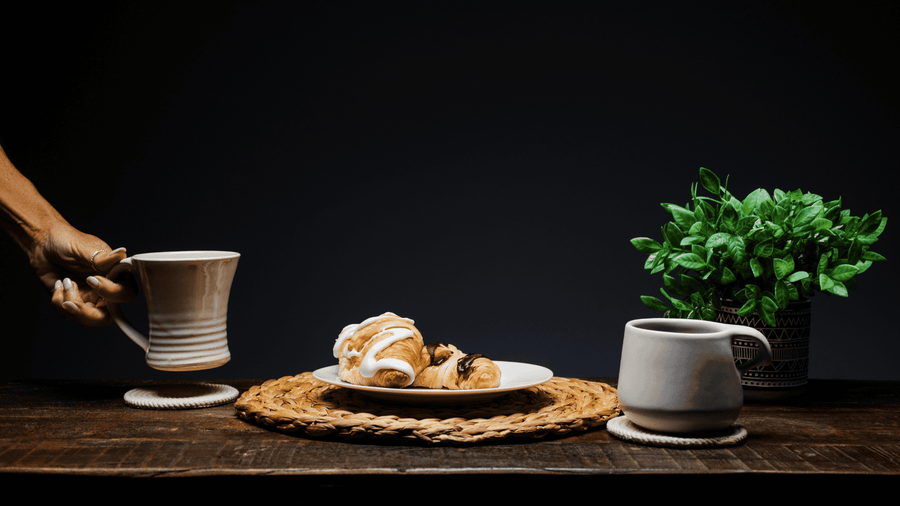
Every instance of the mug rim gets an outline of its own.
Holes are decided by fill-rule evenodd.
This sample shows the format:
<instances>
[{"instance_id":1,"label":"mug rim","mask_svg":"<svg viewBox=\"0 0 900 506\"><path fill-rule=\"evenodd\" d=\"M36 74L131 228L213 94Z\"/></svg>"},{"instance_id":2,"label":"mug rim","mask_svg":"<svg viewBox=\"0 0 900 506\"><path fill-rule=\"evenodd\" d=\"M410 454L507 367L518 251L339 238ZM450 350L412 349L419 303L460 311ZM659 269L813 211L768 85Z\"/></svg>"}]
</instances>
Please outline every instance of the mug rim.
<instances>
[{"instance_id":1,"label":"mug rim","mask_svg":"<svg viewBox=\"0 0 900 506\"><path fill-rule=\"evenodd\" d=\"M208 250L176 250L172 251L149 252L136 254L129 257L135 260L147 262L165 262L169 263L199 261L229 259L240 258L240 253L232 251Z\"/></svg>"},{"instance_id":2,"label":"mug rim","mask_svg":"<svg viewBox=\"0 0 900 506\"><path fill-rule=\"evenodd\" d=\"M639 331L644 332L674 336L697 338L701 338L713 336L727 331L726 324L706 320L702 320L679 318L666 318L644 318L631 320L626 323L626 327ZM698 333L682 332L677 331L645 328L638 325L642 323L655 324L665 324L675 327L679 323L673 324L673 322L689 322L696 327L702 327L703 331Z\"/></svg>"}]
</instances>

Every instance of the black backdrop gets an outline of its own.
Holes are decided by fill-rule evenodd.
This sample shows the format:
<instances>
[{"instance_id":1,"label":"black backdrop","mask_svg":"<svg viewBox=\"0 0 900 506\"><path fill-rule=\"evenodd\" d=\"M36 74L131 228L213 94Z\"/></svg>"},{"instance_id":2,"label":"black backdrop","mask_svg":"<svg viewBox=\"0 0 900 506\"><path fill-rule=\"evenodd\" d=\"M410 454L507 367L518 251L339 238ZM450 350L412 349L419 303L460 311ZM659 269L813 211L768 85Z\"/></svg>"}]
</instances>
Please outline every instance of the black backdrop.
<instances>
[{"instance_id":1,"label":"black backdrop","mask_svg":"<svg viewBox=\"0 0 900 506\"><path fill-rule=\"evenodd\" d=\"M892 174L898 169L898 81L891 73L898 59L898 7L887 1L836 8L811 4L741 3L556 2L412 3L223 2L171 4L117 2L104 5L35 6L4 12L0 141L15 164L74 225L132 253L185 249L227 249L242 253L229 307L230 363L213 371L162 373L146 367L140 350L114 327L89 330L59 320L16 245L0 237L0 370L3 377L112 378L277 378L332 364L331 346L342 326L388 310L415 319L424 336L499 359L543 364L563 376L617 375L623 324L633 318L656 316L641 304L639 295L657 293L661 280L642 270L643 258L628 242L634 236L656 236L667 218L659 202L685 202L700 165L731 176L730 189L742 197L757 187L807 190L844 201L856 215L881 209L890 219L898 215ZM900 380L891 286L898 274L897 235L891 223L875 250L889 258L860 277L861 288L847 299L820 296L814 302L811 377ZM144 328L140 301L124 308L139 328Z\"/></svg>"}]
</instances>

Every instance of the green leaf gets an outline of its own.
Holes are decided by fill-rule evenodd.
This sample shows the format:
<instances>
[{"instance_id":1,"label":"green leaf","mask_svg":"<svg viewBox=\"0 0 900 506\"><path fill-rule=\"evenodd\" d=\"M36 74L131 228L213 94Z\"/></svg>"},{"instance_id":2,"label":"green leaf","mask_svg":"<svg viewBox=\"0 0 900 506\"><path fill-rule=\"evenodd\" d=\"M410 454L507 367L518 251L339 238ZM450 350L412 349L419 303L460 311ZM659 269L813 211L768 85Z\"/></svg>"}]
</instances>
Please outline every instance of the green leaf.
<instances>
[{"instance_id":1,"label":"green leaf","mask_svg":"<svg viewBox=\"0 0 900 506\"><path fill-rule=\"evenodd\" d=\"M732 258L735 262L739 263L743 261L745 254L745 248L743 239L739 236L733 235L729 241L727 247L727 256Z\"/></svg>"},{"instance_id":2,"label":"green leaf","mask_svg":"<svg viewBox=\"0 0 900 506\"><path fill-rule=\"evenodd\" d=\"M820 257L819 261L817 265L817 274L820 275L824 274L825 270L827 269L828 263L828 253L823 253Z\"/></svg>"},{"instance_id":3,"label":"green leaf","mask_svg":"<svg viewBox=\"0 0 900 506\"><path fill-rule=\"evenodd\" d=\"M687 295L681 284L672 276L669 273L663 274L663 278L664 286L672 292L678 295Z\"/></svg>"},{"instance_id":4,"label":"green leaf","mask_svg":"<svg viewBox=\"0 0 900 506\"><path fill-rule=\"evenodd\" d=\"M722 273L721 279L720 281L722 285L727 285L736 281L736 277L732 271L728 267L724 267Z\"/></svg>"},{"instance_id":5,"label":"green leaf","mask_svg":"<svg viewBox=\"0 0 900 506\"><path fill-rule=\"evenodd\" d=\"M702 185L706 190L715 195L719 195L719 190L721 185L718 177L711 170L701 167L699 171L700 173L700 181Z\"/></svg>"},{"instance_id":6,"label":"green leaf","mask_svg":"<svg viewBox=\"0 0 900 506\"><path fill-rule=\"evenodd\" d=\"M799 300L799 292L796 286L792 283L786 283L786 284L788 291L788 296L789 300Z\"/></svg>"},{"instance_id":7,"label":"green leaf","mask_svg":"<svg viewBox=\"0 0 900 506\"><path fill-rule=\"evenodd\" d=\"M774 242L772 239L768 239L759 243L754 247L754 254L760 257L767 258L771 256L774 251Z\"/></svg>"},{"instance_id":8,"label":"green leaf","mask_svg":"<svg viewBox=\"0 0 900 506\"><path fill-rule=\"evenodd\" d=\"M817 217L823 212L824 206L820 203L803 209L796 215L793 221L794 228L811 223Z\"/></svg>"},{"instance_id":9,"label":"green leaf","mask_svg":"<svg viewBox=\"0 0 900 506\"><path fill-rule=\"evenodd\" d=\"M695 219L700 222L705 223L708 221L708 211L710 214L714 214L712 207L708 203L703 200L698 199L695 204L694 213Z\"/></svg>"},{"instance_id":10,"label":"green leaf","mask_svg":"<svg viewBox=\"0 0 900 506\"><path fill-rule=\"evenodd\" d=\"M651 274L655 274L665 269L670 250L664 248L657 253L649 255L644 268L651 270Z\"/></svg>"},{"instance_id":11,"label":"green leaf","mask_svg":"<svg viewBox=\"0 0 900 506\"><path fill-rule=\"evenodd\" d=\"M652 268L650 273L652 274L656 274L667 270L667 262L668 261L664 260L656 264L654 264Z\"/></svg>"},{"instance_id":12,"label":"green leaf","mask_svg":"<svg viewBox=\"0 0 900 506\"><path fill-rule=\"evenodd\" d=\"M682 239L679 245L682 246L690 246L694 244L700 244L706 242L706 237L699 235L690 235L692 236L687 236Z\"/></svg>"},{"instance_id":13,"label":"green leaf","mask_svg":"<svg viewBox=\"0 0 900 506\"><path fill-rule=\"evenodd\" d=\"M660 291L672 304L674 308L684 311L689 311L694 308L689 304L683 301L669 295L665 290L661 288Z\"/></svg>"},{"instance_id":14,"label":"green leaf","mask_svg":"<svg viewBox=\"0 0 900 506\"><path fill-rule=\"evenodd\" d=\"M739 219L738 225L734 232L737 236L738 235L742 236L747 234L754 226L758 219L756 216L746 216Z\"/></svg>"},{"instance_id":15,"label":"green leaf","mask_svg":"<svg viewBox=\"0 0 900 506\"><path fill-rule=\"evenodd\" d=\"M863 253L862 249L862 245L857 239L852 239L850 246L847 256L849 263L854 264L860 260Z\"/></svg>"},{"instance_id":16,"label":"green leaf","mask_svg":"<svg viewBox=\"0 0 900 506\"><path fill-rule=\"evenodd\" d=\"M672 204L664 204L663 206L671 213L677 225L684 230L689 230L696 220L694 213L682 207Z\"/></svg>"},{"instance_id":17,"label":"green leaf","mask_svg":"<svg viewBox=\"0 0 900 506\"><path fill-rule=\"evenodd\" d=\"M683 240L684 235L681 229L674 222L669 222L664 226L662 230L665 240L671 245L678 245Z\"/></svg>"},{"instance_id":18,"label":"green leaf","mask_svg":"<svg viewBox=\"0 0 900 506\"><path fill-rule=\"evenodd\" d=\"M761 290L757 285L753 284L747 284L745 287L745 293L748 299L752 298L753 299L759 299L761 294Z\"/></svg>"},{"instance_id":19,"label":"green leaf","mask_svg":"<svg viewBox=\"0 0 900 506\"><path fill-rule=\"evenodd\" d=\"M821 196L810 192L804 194L801 200L804 205L808 206L817 202L821 202L823 200Z\"/></svg>"},{"instance_id":20,"label":"green leaf","mask_svg":"<svg viewBox=\"0 0 900 506\"><path fill-rule=\"evenodd\" d=\"M787 207L787 201L782 201L776 206L775 211L773 218L773 222L780 227L784 222L788 216L789 210Z\"/></svg>"},{"instance_id":21,"label":"green leaf","mask_svg":"<svg viewBox=\"0 0 900 506\"><path fill-rule=\"evenodd\" d=\"M772 200L765 200L760 202L755 211L755 212L761 219L766 220L770 219L774 212L775 206Z\"/></svg>"},{"instance_id":22,"label":"green leaf","mask_svg":"<svg viewBox=\"0 0 900 506\"><path fill-rule=\"evenodd\" d=\"M860 258L864 260L875 261L882 261L886 260L884 256L873 251L867 250L861 254Z\"/></svg>"},{"instance_id":23,"label":"green leaf","mask_svg":"<svg viewBox=\"0 0 900 506\"><path fill-rule=\"evenodd\" d=\"M852 265L845 264L843 265L838 265L827 274L832 280L837 281L845 281L852 278L854 276L859 272L859 268Z\"/></svg>"},{"instance_id":24,"label":"green leaf","mask_svg":"<svg viewBox=\"0 0 900 506\"><path fill-rule=\"evenodd\" d=\"M759 206L768 201L771 201L771 198L766 190L759 188L749 194L742 203L743 213L745 216L753 214Z\"/></svg>"},{"instance_id":25,"label":"green leaf","mask_svg":"<svg viewBox=\"0 0 900 506\"><path fill-rule=\"evenodd\" d=\"M887 217L883 217L880 222L878 226L870 235L877 237L882 233L886 226L887 221Z\"/></svg>"},{"instance_id":26,"label":"green leaf","mask_svg":"<svg viewBox=\"0 0 900 506\"><path fill-rule=\"evenodd\" d=\"M804 271L796 271L789 276L787 280L792 283L798 281L809 278L810 276L808 272Z\"/></svg>"},{"instance_id":27,"label":"green leaf","mask_svg":"<svg viewBox=\"0 0 900 506\"><path fill-rule=\"evenodd\" d=\"M731 238L731 234L720 232L714 234L706 241L705 248L710 249L716 248L716 247L727 244Z\"/></svg>"},{"instance_id":28,"label":"green leaf","mask_svg":"<svg viewBox=\"0 0 900 506\"><path fill-rule=\"evenodd\" d=\"M828 291L832 288L833 284L834 286L834 281L830 277L823 273L819 275L819 285L821 290Z\"/></svg>"},{"instance_id":29,"label":"green leaf","mask_svg":"<svg viewBox=\"0 0 900 506\"><path fill-rule=\"evenodd\" d=\"M662 301L655 297L649 296L641 296L642 302L650 309L654 311L664 312L671 308L669 306L665 305Z\"/></svg>"},{"instance_id":30,"label":"green leaf","mask_svg":"<svg viewBox=\"0 0 900 506\"><path fill-rule=\"evenodd\" d=\"M700 270L707 265L703 258L694 253L683 253L674 257L674 262L688 269Z\"/></svg>"},{"instance_id":31,"label":"green leaf","mask_svg":"<svg viewBox=\"0 0 900 506\"><path fill-rule=\"evenodd\" d=\"M738 315L745 317L751 316L756 309L757 303L757 299L753 298L746 301L743 305L738 311Z\"/></svg>"},{"instance_id":32,"label":"green leaf","mask_svg":"<svg viewBox=\"0 0 900 506\"><path fill-rule=\"evenodd\" d=\"M870 234L874 232L879 226L882 220L881 215L881 211L877 211L870 215L868 214L864 216L859 226L860 231L865 234Z\"/></svg>"},{"instance_id":33,"label":"green leaf","mask_svg":"<svg viewBox=\"0 0 900 506\"><path fill-rule=\"evenodd\" d=\"M693 305L700 307L706 305L706 301L703 299L703 295L699 292L695 292L690 295L690 299Z\"/></svg>"},{"instance_id":34,"label":"green leaf","mask_svg":"<svg viewBox=\"0 0 900 506\"><path fill-rule=\"evenodd\" d=\"M786 308L790 299L790 290L787 283L783 280L779 280L775 285L775 300L779 308Z\"/></svg>"},{"instance_id":35,"label":"green leaf","mask_svg":"<svg viewBox=\"0 0 900 506\"><path fill-rule=\"evenodd\" d=\"M659 250L662 246L659 242L653 239L645 237L631 238L631 242L637 250L643 253L649 254Z\"/></svg>"},{"instance_id":36,"label":"green leaf","mask_svg":"<svg viewBox=\"0 0 900 506\"><path fill-rule=\"evenodd\" d=\"M828 202L824 204L825 208L825 214L827 218L833 221L839 217L842 203L842 199L839 197L838 199Z\"/></svg>"},{"instance_id":37,"label":"green leaf","mask_svg":"<svg viewBox=\"0 0 900 506\"><path fill-rule=\"evenodd\" d=\"M730 204L725 204L721 210L721 219L722 227L727 230L734 231L739 222L739 215L737 210Z\"/></svg>"},{"instance_id":38,"label":"green leaf","mask_svg":"<svg viewBox=\"0 0 900 506\"><path fill-rule=\"evenodd\" d=\"M757 307L757 311L761 319L768 325L772 327L777 326L775 319L774 314L778 307L774 300L767 296L765 296Z\"/></svg>"},{"instance_id":39,"label":"green leaf","mask_svg":"<svg viewBox=\"0 0 900 506\"><path fill-rule=\"evenodd\" d=\"M848 297L849 295L848 291L846 287L842 282L838 281L834 281L831 286L826 290L835 295L844 297Z\"/></svg>"},{"instance_id":40,"label":"green leaf","mask_svg":"<svg viewBox=\"0 0 900 506\"><path fill-rule=\"evenodd\" d=\"M866 234L868 235L860 235L857 237L860 242L864 245L869 245L873 244L878 241L878 237L874 235L870 234Z\"/></svg>"},{"instance_id":41,"label":"green leaf","mask_svg":"<svg viewBox=\"0 0 900 506\"><path fill-rule=\"evenodd\" d=\"M793 272L795 266L793 257L789 255L783 258L776 258L773 263L774 267L774 271L777 279L781 280Z\"/></svg>"},{"instance_id":42,"label":"green leaf","mask_svg":"<svg viewBox=\"0 0 900 506\"><path fill-rule=\"evenodd\" d=\"M763 268L759 260L755 258L750 258L750 266L754 277L760 277L763 272Z\"/></svg>"},{"instance_id":43,"label":"green leaf","mask_svg":"<svg viewBox=\"0 0 900 506\"><path fill-rule=\"evenodd\" d=\"M814 231L815 230L829 229L833 226L833 222L831 220L824 218L817 218L812 221L811 225Z\"/></svg>"},{"instance_id":44,"label":"green leaf","mask_svg":"<svg viewBox=\"0 0 900 506\"><path fill-rule=\"evenodd\" d=\"M814 278L813 277L809 277L800 281L803 291L807 293L811 292L813 289L813 282Z\"/></svg>"},{"instance_id":45,"label":"green leaf","mask_svg":"<svg viewBox=\"0 0 900 506\"><path fill-rule=\"evenodd\" d=\"M700 293L705 291L704 285L699 281L693 277L686 274L681 274L681 281L682 285L686 291L694 293Z\"/></svg>"},{"instance_id":46,"label":"green leaf","mask_svg":"<svg viewBox=\"0 0 900 506\"><path fill-rule=\"evenodd\" d=\"M873 262L869 260L863 260L865 261L860 261L854 266L856 266L858 270L858 274L865 272L871 266ZM848 283L852 280L847 280Z\"/></svg>"},{"instance_id":47,"label":"green leaf","mask_svg":"<svg viewBox=\"0 0 900 506\"><path fill-rule=\"evenodd\" d=\"M769 296L767 295L762 298L760 304L764 311L774 312L779 309L777 302Z\"/></svg>"}]
</instances>

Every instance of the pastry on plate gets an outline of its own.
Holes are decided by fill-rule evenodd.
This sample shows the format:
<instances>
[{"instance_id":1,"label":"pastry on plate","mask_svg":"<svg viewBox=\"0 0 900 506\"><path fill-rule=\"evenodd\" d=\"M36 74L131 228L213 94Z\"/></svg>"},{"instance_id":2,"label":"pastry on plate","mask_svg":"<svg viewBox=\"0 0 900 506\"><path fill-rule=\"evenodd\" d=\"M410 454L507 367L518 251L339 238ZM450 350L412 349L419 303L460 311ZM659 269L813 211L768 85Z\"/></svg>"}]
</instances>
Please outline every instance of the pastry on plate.
<instances>
[{"instance_id":1,"label":"pastry on plate","mask_svg":"<svg viewBox=\"0 0 900 506\"><path fill-rule=\"evenodd\" d=\"M356 324L347 325L338 336L333 349L334 356L339 359L339 377L345 382L367 386L390 387L404 387L410 385L426 365L427 353L424 349L423 338L411 319L400 317L393 313L388 312Z\"/></svg>"},{"instance_id":2,"label":"pastry on plate","mask_svg":"<svg viewBox=\"0 0 900 506\"><path fill-rule=\"evenodd\" d=\"M412 386L430 388L459 390L489 388L495 388L499 386L501 373L499 368L494 362L480 354L466 354L453 345L436 342L425 346L429 356L428 364L415 379Z\"/></svg>"},{"instance_id":3,"label":"pastry on plate","mask_svg":"<svg viewBox=\"0 0 900 506\"><path fill-rule=\"evenodd\" d=\"M333 346L333 356L339 360L338 376L345 382L365 386L400 388L409 386L426 388L459 390L468 389L495 388L500 385L500 369L494 362L479 354L465 354L452 344L434 343L425 346L422 336L412 319L401 317L389 311L356 324L347 325L340 333Z\"/></svg>"}]
</instances>

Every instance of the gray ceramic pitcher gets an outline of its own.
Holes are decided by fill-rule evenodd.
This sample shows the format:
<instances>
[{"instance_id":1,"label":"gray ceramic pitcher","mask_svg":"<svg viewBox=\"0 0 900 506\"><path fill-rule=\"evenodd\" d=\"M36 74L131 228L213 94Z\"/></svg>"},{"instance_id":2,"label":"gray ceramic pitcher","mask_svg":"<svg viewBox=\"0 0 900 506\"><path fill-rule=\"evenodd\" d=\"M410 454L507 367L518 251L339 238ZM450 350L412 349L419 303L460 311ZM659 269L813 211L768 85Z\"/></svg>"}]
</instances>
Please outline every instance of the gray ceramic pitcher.
<instances>
[{"instance_id":1,"label":"gray ceramic pitcher","mask_svg":"<svg viewBox=\"0 0 900 506\"><path fill-rule=\"evenodd\" d=\"M667 318L652 318L629 321L626 325L619 374L618 392L621 408L631 422L646 429L659 432L676 434L726 429L736 420L743 405L743 394L740 378L750 368L771 363L772 355L770 345L762 333L750 327L708 321ZM758 357L739 365L735 364L731 344L736 335L759 343Z\"/></svg>"}]
</instances>

